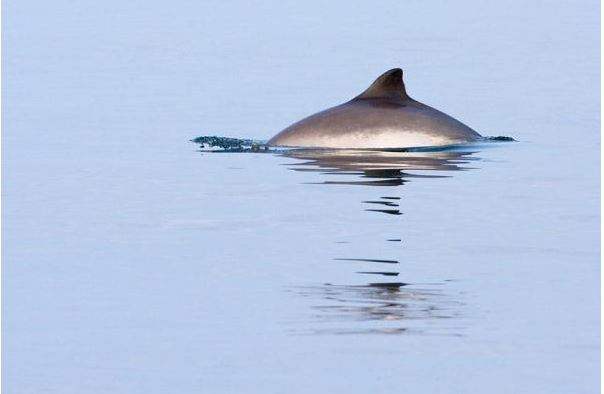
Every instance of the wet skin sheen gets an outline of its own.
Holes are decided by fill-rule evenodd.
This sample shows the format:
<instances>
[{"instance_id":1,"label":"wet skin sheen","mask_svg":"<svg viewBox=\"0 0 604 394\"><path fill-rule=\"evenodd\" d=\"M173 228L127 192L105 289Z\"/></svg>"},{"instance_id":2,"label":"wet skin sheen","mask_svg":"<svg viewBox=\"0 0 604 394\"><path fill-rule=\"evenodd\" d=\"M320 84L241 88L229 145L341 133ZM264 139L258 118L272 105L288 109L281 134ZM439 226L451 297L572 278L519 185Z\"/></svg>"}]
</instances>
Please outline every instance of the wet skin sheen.
<instances>
[{"instance_id":1,"label":"wet skin sheen","mask_svg":"<svg viewBox=\"0 0 604 394\"><path fill-rule=\"evenodd\" d=\"M380 76L365 92L348 102L310 116L288 127L268 141L270 146L293 146L339 148L399 148L446 145L472 142L482 138L479 134L464 124L446 114L410 98L406 93L401 69L393 69Z\"/></svg>"}]
</instances>

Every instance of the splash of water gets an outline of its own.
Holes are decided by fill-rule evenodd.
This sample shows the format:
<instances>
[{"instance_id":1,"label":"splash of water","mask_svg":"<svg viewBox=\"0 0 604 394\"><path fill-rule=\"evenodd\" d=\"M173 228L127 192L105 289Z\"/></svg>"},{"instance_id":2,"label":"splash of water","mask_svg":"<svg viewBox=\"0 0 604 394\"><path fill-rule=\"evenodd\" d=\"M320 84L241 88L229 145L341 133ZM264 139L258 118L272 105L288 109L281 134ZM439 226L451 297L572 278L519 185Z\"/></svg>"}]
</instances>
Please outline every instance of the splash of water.
<instances>
[{"instance_id":1,"label":"splash of water","mask_svg":"<svg viewBox=\"0 0 604 394\"><path fill-rule=\"evenodd\" d=\"M295 147L278 147L268 146L266 140L244 139L228 137L214 136L199 136L189 141L200 144L200 151L207 152L281 152L297 148ZM440 146L434 146L410 148L386 149L363 149L361 150L372 151L376 150L381 151L406 152L420 152L443 151L454 150L482 143L497 142L516 142L514 138L507 136L492 136L488 137L483 137L483 139L475 143ZM322 148L325 150L334 150L332 149Z\"/></svg>"},{"instance_id":2,"label":"splash of water","mask_svg":"<svg viewBox=\"0 0 604 394\"><path fill-rule=\"evenodd\" d=\"M250 139L244 139L215 136L201 136L191 140L191 141L200 145L200 151L209 152L257 152L268 151L269 149L265 141L262 141Z\"/></svg>"}]
</instances>

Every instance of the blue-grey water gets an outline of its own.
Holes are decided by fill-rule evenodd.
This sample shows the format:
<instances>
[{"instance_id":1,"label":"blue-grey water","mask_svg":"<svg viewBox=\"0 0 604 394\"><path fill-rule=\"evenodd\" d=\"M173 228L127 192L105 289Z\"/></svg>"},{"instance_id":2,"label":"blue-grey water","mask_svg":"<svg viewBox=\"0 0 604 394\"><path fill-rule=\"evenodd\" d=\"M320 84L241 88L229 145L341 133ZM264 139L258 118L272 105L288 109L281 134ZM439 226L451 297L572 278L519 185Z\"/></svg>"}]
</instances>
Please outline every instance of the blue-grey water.
<instances>
[{"instance_id":1,"label":"blue-grey water","mask_svg":"<svg viewBox=\"0 0 604 394\"><path fill-rule=\"evenodd\" d=\"M596 393L599 387L600 193L599 3L595 1L416 1L254 2L9 0L3 3L2 390L6 393L392 393ZM352 98L368 86L382 71L402 66L409 95L455 116L485 135L510 135L519 142L480 144L443 152L340 153L327 155L311 151L255 153L206 153L188 140L204 134L264 140L301 117Z\"/></svg>"}]
</instances>

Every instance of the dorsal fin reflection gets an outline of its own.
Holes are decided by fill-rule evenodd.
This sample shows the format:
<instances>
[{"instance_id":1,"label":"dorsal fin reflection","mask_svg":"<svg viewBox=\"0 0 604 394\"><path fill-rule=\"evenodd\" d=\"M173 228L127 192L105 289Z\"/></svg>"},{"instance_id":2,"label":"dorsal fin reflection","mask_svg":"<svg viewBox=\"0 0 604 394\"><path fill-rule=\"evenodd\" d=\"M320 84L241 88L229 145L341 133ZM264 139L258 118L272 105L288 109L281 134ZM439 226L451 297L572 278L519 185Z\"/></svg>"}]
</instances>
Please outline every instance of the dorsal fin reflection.
<instances>
[{"instance_id":1,"label":"dorsal fin reflection","mask_svg":"<svg viewBox=\"0 0 604 394\"><path fill-rule=\"evenodd\" d=\"M329 330L312 328L309 333L356 334L363 333L390 334L431 332L436 321L457 316L461 313L450 305L458 306L454 298L449 299L446 292L441 293L426 289L406 291L401 289L407 282L393 282L386 279L401 276L403 280L409 278L405 268L414 261L406 261L401 267L399 250L387 247L367 251L368 256L336 256L334 260L348 262L357 274L365 276L370 275L375 279L383 276L383 281L373 281L361 286L355 285L327 285L307 288L307 294L317 297L315 308L322 319L337 321L341 327ZM438 181L438 178L451 177L455 171L472 169L468 164L479 160L475 155L477 149L464 149L409 151L297 149L282 153L287 157L301 160L295 163L288 163L288 168L294 171L315 172L320 174L320 181L311 183L327 185L343 185L392 187L401 186L413 180ZM405 203L404 195L400 193L400 189L391 189L392 192L377 191L374 196L360 201L363 211L381 214L384 220L401 220ZM401 234L388 234L386 242L401 242ZM374 270L376 263L390 265L393 269L388 271ZM459 334L449 327L438 325L444 334ZM394 323L385 328L382 321ZM413 322L419 323L417 329L413 329ZM348 248L343 248L340 253L346 253ZM370 324L381 320L380 324Z\"/></svg>"}]
</instances>

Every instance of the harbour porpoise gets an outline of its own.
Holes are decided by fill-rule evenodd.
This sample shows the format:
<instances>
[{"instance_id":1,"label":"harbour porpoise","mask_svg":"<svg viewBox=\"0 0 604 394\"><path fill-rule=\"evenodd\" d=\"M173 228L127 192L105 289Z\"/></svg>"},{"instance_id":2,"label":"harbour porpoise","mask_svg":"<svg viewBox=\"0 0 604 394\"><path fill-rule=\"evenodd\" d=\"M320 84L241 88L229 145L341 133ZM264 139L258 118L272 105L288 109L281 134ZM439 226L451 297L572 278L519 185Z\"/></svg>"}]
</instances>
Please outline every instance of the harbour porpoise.
<instances>
[{"instance_id":1,"label":"harbour porpoise","mask_svg":"<svg viewBox=\"0 0 604 394\"><path fill-rule=\"evenodd\" d=\"M438 146L465 143L480 140L482 136L466 125L446 114L413 99L407 95L403 79L403 71L398 67L379 76L371 86L360 95L345 103L320 112L303 119L286 128L268 141L268 146L281 146L364 149L383 149Z\"/></svg>"}]
</instances>

